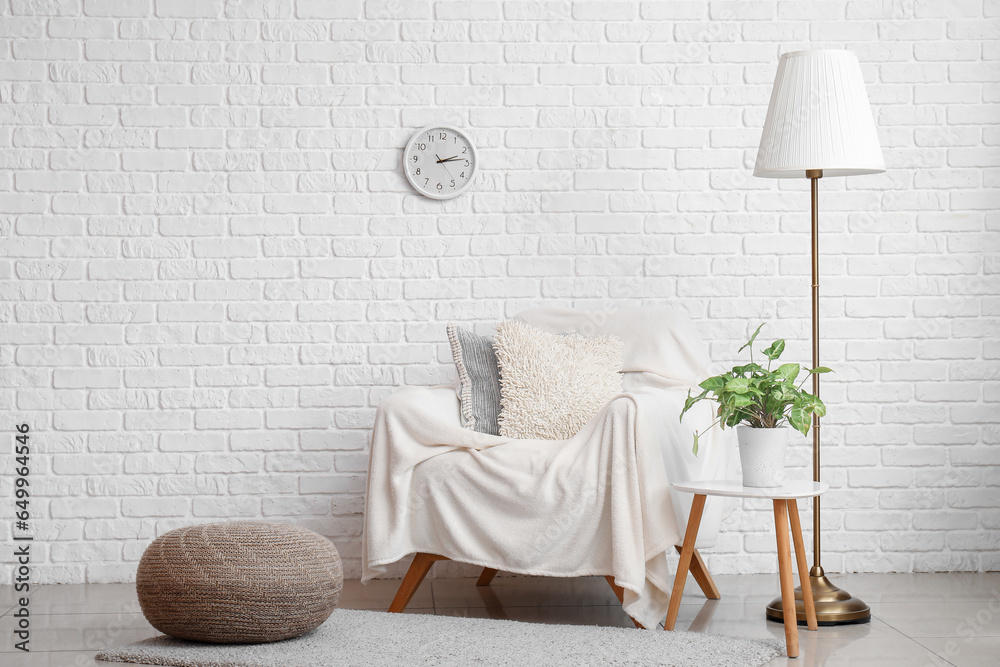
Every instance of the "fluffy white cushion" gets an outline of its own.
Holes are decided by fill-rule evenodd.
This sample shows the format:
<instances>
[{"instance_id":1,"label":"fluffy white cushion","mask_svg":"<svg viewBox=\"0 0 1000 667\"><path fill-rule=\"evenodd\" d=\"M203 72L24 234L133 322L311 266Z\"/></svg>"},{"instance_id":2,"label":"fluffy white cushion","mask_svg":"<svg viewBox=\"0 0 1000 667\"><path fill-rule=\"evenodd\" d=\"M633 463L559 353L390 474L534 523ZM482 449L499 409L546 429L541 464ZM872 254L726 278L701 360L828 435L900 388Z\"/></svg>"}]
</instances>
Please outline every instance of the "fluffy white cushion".
<instances>
[{"instance_id":1,"label":"fluffy white cushion","mask_svg":"<svg viewBox=\"0 0 1000 667\"><path fill-rule=\"evenodd\" d=\"M573 436L613 397L621 392L622 341L615 337L583 337L576 334L560 335L545 332L519 321L504 321L498 325L494 346L500 370L501 406L499 421L500 435L513 438L567 439Z\"/></svg>"}]
</instances>

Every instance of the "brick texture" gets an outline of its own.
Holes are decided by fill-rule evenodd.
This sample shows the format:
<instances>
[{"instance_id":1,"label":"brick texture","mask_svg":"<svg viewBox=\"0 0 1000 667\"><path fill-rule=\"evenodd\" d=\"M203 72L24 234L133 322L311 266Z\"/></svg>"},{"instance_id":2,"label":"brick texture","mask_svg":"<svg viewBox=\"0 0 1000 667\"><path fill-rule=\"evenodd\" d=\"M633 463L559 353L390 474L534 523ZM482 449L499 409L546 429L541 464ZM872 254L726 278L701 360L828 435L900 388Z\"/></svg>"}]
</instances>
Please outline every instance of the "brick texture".
<instances>
[{"instance_id":1,"label":"brick texture","mask_svg":"<svg viewBox=\"0 0 1000 667\"><path fill-rule=\"evenodd\" d=\"M754 179L751 170L779 53L809 47L851 48L861 60L888 168L883 175L822 181L823 361L837 370L826 383L824 474L835 489L824 503L825 562L828 571L996 570L1000 564L1000 213L1000 6L994 1L533 2L369 0L16 0L0 8L0 408L6 432L23 420L33 428L32 489L36 582L129 581L146 542L172 528L204 521L252 517L300 523L334 539L350 575L358 575L368 433L378 401L398 386L452 381L445 322L489 323L531 306L679 305L696 319L720 369L759 321L770 322L763 336L787 338L789 359L809 359L808 183ZM441 204L413 194L399 170L401 146L414 129L435 121L465 127L479 146L482 168L471 191ZM719 547L707 555L715 572L775 571L767 508L749 502L728 520ZM10 534L12 456L0 460L0 528ZM808 476L810 444L799 438L789 453L793 475Z\"/></svg>"}]
</instances>

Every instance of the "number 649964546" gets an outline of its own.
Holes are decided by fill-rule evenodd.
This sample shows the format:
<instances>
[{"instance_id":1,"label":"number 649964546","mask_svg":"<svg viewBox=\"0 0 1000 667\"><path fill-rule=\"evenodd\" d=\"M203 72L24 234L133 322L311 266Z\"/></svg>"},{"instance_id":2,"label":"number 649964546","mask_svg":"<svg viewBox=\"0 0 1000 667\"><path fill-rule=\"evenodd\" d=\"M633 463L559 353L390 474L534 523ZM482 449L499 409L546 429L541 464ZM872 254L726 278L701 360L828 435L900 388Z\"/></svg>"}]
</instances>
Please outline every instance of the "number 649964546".
<instances>
[{"instance_id":1,"label":"number 649964546","mask_svg":"<svg viewBox=\"0 0 1000 667\"><path fill-rule=\"evenodd\" d=\"M30 451L29 442L29 435L30 427L26 424L19 424L16 428L17 432L15 448L15 461L16 465L14 471L16 476L14 481L17 512L15 513L17 520L24 521L28 519L29 475L30 471L29 458Z\"/></svg>"}]
</instances>

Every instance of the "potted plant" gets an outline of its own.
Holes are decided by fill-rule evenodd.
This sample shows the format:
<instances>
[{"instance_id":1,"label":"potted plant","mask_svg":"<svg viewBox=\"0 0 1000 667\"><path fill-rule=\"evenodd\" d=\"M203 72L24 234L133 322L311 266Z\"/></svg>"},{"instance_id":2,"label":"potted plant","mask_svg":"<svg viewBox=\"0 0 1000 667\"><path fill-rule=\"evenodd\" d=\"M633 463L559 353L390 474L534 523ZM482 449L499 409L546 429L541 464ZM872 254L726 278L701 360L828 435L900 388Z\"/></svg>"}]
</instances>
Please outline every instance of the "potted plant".
<instances>
[{"instance_id":1,"label":"potted plant","mask_svg":"<svg viewBox=\"0 0 1000 667\"><path fill-rule=\"evenodd\" d=\"M703 391L695 397L689 392L680 418L694 405L703 400L718 402L717 419L708 429L718 424L720 428L737 427L738 438L744 485L752 487L779 487L784 481L784 455L789 433L788 425L807 436L814 415L821 417L826 414L826 407L818 397L800 389L809 375L832 372L828 367L809 368L800 384L795 383L802 370L798 363L785 363L771 371L772 364L779 359L785 348L784 340L776 340L761 353L768 359L766 368L753 361L753 344L765 324L761 324L747 342L737 352L750 348L750 364L734 367L729 372L706 379L699 386ZM693 453L698 454L698 439L708 428L694 434Z\"/></svg>"}]
</instances>

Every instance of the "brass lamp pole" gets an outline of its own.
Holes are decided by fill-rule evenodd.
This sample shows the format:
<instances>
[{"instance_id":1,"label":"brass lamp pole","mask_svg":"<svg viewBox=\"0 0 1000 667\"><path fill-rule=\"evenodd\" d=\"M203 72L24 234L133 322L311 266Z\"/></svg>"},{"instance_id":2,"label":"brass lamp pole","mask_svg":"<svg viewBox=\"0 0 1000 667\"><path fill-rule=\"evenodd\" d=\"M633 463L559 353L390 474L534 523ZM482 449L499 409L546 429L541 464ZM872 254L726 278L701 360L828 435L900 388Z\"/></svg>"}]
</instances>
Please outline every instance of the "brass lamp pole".
<instances>
[{"instance_id":1,"label":"brass lamp pole","mask_svg":"<svg viewBox=\"0 0 1000 667\"><path fill-rule=\"evenodd\" d=\"M819 255L818 182L824 176L846 176L879 173L885 168L858 61L850 51L821 50L786 53L780 59L758 153L754 175L767 178L809 178L811 193L811 244L812 278L811 284L812 368L819 367L819 288L820 284ZM813 498L813 533L814 563L807 583L812 590L819 625L835 625L870 622L871 615L868 605L833 584L826 576L821 564L821 523L820 498ZM813 415L813 480L819 482L821 474L821 449L820 418ZM766 615L770 620L783 621L782 599L778 597L767 606ZM806 623L801 589L796 589L796 615L799 623ZM820 390L820 375L813 373L813 392L818 398Z\"/></svg>"},{"instance_id":2,"label":"brass lamp pole","mask_svg":"<svg viewBox=\"0 0 1000 667\"><path fill-rule=\"evenodd\" d=\"M811 293L812 337L812 369L820 366L819 341L819 294L820 280L819 261L818 182L822 175L822 170L806 170L806 177L810 179L811 203L811 256L812 260ZM815 570L822 577L821 556L820 506L820 495L812 498L813 508L813 533L814 565L810 572L810 577ZM817 482L821 481L820 446L820 417L813 413L813 479ZM820 373L812 373L813 396L820 397Z\"/></svg>"},{"instance_id":3,"label":"brass lamp pole","mask_svg":"<svg viewBox=\"0 0 1000 667\"><path fill-rule=\"evenodd\" d=\"M810 581L819 625L837 625L870 622L871 613L867 604L834 585L826 576L821 564L820 496L812 498L813 508L813 534L814 564L810 570ZM806 170L806 177L810 179L811 196L812 324L812 368L820 366L819 351L819 295L820 279L819 266L818 183L823 174L823 169ZM820 417L814 414L812 427L813 445L813 480L819 483L821 475L820 449ZM782 622L784 617L782 601L780 595L767 606L766 614L769 619ZM797 620L803 624L807 623L801 587L795 591ZM820 373L813 373L812 378L814 395L820 397Z\"/></svg>"}]
</instances>

